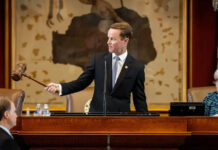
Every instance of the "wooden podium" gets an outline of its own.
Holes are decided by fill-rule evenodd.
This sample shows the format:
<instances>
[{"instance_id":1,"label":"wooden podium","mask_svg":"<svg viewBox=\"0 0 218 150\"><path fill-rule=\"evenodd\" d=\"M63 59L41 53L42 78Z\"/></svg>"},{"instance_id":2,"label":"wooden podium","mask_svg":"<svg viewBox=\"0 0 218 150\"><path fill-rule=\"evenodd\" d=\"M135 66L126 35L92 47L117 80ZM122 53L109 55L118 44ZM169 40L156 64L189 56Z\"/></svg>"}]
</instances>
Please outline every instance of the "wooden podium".
<instances>
[{"instance_id":1,"label":"wooden podium","mask_svg":"<svg viewBox=\"0 0 218 150\"><path fill-rule=\"evenodd\" d=\"M135 116L59 116L53 117L19 117L16 127L12 129L12 132L23 149L40 150L70 150L74 149L85 150L157 150L175 150L179 149L196 150L218 149L218 118L214 117L157 117Z\"/></svg>"}]
</instances>

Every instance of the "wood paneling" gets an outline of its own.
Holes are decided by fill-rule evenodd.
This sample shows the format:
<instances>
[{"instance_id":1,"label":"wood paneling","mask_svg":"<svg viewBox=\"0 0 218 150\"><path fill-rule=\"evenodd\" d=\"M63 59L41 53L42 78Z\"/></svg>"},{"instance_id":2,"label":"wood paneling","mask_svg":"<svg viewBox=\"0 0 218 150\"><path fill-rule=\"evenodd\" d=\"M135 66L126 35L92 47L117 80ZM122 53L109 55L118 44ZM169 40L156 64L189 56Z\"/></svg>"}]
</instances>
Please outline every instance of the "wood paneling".
<instances>
[{"instance_id":1,"label":"wood paneling","mask_svg":"<svg viewBox=\"0 0 218 150\"><path fill-rule=\"evenodd\" d=\"M204 142L210 143L210 148L215 149L217 148L216 144L218 139L218 118L214 117L156 117L134 116L65 116L67 117L61 116L57 117L19 117L17 126L11 131L23 147L28 147L42 149L53 149L61 150L69 148L73 149L77 149L78 147L86 149L95 147L96 149L100 149L109 147L113 150L119 148L130 148L128 149L142 148L148 150L160 149L164 150L173 149L178 149L182 147L184 150L191 149L205 150L206 146ZM197 139L199 139L198 143L196 146Z\"/></svg>"},{"instance_id":2,"label":"wood paneling","mask_svg":"<svg viewBox=\"0 0 218 150\"><path fill-rule=\"evenodd\" d=\"M0 88L4 87L4 78L5 80L4 72L5 68L3 67L5 66L4 61L5 61L4 58L5 53L4 52L4 18L5 20L4 13L4 5L5 1L3 0L4 1L0 1Z\"/></svg>"},{"instance_id":3,"label":"wood paneling","mask_svg":"<svg viewBox=\"0 0 218 150\"><path fill-rule=\"evenodd\" d=\"M216 30L218 30L216 27L216 14L213 10L212 4L212 0L191 0L190 3L190 20L191 26L189 30L192 36L190 39L190 50L192 54L190 56L190 65L191 63L190 69L189 82L190 80L189 86L191 87L206 86L212 85L213 78L213 74L216 68Z\"/></svg>"}]
</instances>

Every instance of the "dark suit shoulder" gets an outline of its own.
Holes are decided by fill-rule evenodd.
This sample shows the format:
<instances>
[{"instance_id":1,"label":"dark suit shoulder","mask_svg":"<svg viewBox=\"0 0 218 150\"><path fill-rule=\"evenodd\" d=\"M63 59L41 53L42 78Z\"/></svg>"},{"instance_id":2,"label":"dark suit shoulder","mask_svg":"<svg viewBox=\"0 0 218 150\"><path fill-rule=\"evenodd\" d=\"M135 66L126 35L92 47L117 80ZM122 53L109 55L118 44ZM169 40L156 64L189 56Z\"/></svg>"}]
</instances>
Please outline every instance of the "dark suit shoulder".
<instances>
[{"instance_id":1,"label":"dark suit shoulder","mask_svg":"<svg viewBox=\"0 0 218 150\"><path fill-rule=\"evenodd\" d=\"M0 129L0 139L5 139L9 138L10 140L10 135L4 130L1 128Z\"/></svg>"},{"instance_id":2,"label":"dark suit shoulder","mask_svg":"<svg viewBox=\"0 0 218 150\"><path fill-rule=\"evenodd\" d=\"M128 55L129 59L128 57L129 61L130 62L134 64L134 66L136 66L138 68L143 68L146 66L144 64L138 61L132 56L129 54Z\"/></svg>"},{"instance_id":3,"label":"dark suit shoulder","mask_svg":"<svg viewBox=\"0 0 218 150\"><path fill-rule=\"evenodd\" d=\"M105 58L111 53L107 52L99 52L101 53L97 53L93 56L97 58L97 59L102 58L100 59Z\"/></svg>"},{"instance_id":4,"label":"dark suit shoulder","mask_svg":"<svg viewBox=\"0 0 218 150\"><path fill-rule=\"evenodd\" d=\"M0 129L0 150L20 150L20 148L14 139L12 139L10 135L7 133L1 128Z\"/></svg>"}]
</instances>

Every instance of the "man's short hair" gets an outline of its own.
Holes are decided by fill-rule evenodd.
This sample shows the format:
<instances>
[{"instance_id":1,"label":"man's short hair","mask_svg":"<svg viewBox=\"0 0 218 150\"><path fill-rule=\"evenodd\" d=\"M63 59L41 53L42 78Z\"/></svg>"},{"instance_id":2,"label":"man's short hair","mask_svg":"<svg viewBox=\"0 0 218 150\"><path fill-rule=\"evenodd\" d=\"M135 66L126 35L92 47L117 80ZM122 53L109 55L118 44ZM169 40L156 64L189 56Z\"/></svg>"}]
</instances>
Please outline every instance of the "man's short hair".
<instances>
[{"instance_id":1,"label":"man's short hair","mask_svg":"<svg viewBox=\"0 0 218 150\"><path fill-rule=\"evenodd\" d=\"M117 22L119 23L115 23L110 26L111 29L117 29L121 30L120 36L122 39L125 38L129 38L130 39L133 35L133 30L131 26L131 25L126 22Z\"/></svg>"},{"instance_id":2,"label":"man's short hair","mask_svg":"<svg viewBox=\"0 0 218 150\"><path fill-rule=\"evenodd\" d=\"M5 97L0 97L0 121L1 121L4 115L5 111L10 111L11 109L11 103L9 99Z\"/></svg>"}]
</instances>

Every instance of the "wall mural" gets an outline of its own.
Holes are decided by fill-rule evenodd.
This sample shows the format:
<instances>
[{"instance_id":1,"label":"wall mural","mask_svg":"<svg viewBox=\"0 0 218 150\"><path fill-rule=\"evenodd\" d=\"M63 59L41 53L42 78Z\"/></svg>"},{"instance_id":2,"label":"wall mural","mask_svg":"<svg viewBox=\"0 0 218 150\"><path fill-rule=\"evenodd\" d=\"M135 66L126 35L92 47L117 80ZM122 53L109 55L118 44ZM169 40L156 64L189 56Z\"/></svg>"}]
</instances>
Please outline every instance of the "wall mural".
<instances>
[{"instance_id":1,"label":"wall mural","mask_svg":"<svg viewBox=\"0 0 218 150\"><path fill-rule=\"evenodd\" d=\"M46 84L50 82L65 82L73 80L79 76L90 61L94 53L107 51L107 31L111 23L125 21L132 25L134 31L134 35L129 45L128 50L135 58L146 65L145 71L146 77L145 89L149 106L167 106L172 101L182 101L183 97L182 85L183 79L182 75L183 71L182 63L184 58L183 53L185 47L183 44L183 5L182 0L87 0L16 0L14 10L14 48L13 53L14 67L16 63L25 63L27 66L27 72L35 79L40 80ZM14 88L18 88L23 89L26 93L25 106L34 106L38 103L48 103L50 106L59 107L65 106L66 97L61 97L49 94L39 85L23 77L22 81L17 82L13 82ZM93 82L89 87L94 87Z\"/></svg>"},{"instance_id":2,"label":"wall mural","mask_svg":"<svg viewBox=\"0 0 218 150\"><path fill-rule=\"evenodd\" d=\"M136 11L129 9L123 6L114 10L111 4L103 0L80 0L81 3L87 4L91 4L91 12L87 14L73 18L65 34L60 34L56 32L53 32L53 39L52 43L53 51L52 49L53 59L54 63L58 63L78 65L84 69L88 65L94 53L107 51L107 32L111 24L117 22L125 21L129 23L133 28L134 36L129 45L128 51L138 60L145 64L151 61L156 57L156 53L151 36L151 31L148 18L139 16Z\"/></svg>"}]
</instances>

